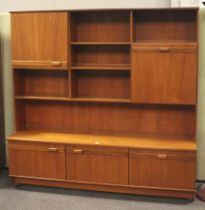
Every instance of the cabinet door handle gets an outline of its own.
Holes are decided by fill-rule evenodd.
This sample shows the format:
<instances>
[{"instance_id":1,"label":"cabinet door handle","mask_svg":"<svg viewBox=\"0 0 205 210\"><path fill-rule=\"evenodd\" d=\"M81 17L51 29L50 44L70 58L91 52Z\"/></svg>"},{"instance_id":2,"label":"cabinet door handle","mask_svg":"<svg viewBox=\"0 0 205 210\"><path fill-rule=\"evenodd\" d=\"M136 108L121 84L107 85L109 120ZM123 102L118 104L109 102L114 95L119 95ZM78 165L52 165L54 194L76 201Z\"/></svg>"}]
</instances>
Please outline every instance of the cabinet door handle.
<instances>
[{"instance_id":1,"label":"cabinet door handle","mask_svg":"<svg viewBox=\"0 0 205 210\"><path fill-rule=\"evenodd\" d=\"M57 67L61 66L61 62L57 61L53 62L51 62L51 65L55 67Z\"/></svg>"},{"instance_id":2,"label":"cabinet door handle","mask_svg":"<svg viewBox=\"0 0 205 210\"><path fill-rule=\"evenodd\" d=\"M165 154L158 154L157 157L159 159L167 159L168 156Z\"/></svg>"},{"instance_id":3,"label":"cabinet door handle","mask_svg":"<svg viewBox=\"0 0 205 210\"><path fill-rule=\"evenodd\" d=\"M164 47L159 48L159 51L162 52L169 52L170 50L171 49Z\"/></svg>"},{"instance_id":4,"label":"cabinet door handle","mask_svg":"<svg viewBox=\"0 0 205 210\"><path fill-rule=\"evenodd\" d=\"M76 154L82 154L83 152L83 150L81 149L73 149L73 153Z\"/></svg>"},{"instance_id":5,"label":"cabinet door handle","mask_svg":"<svg viewBox=\"0 0 205 210\"><path fill-rule=\"evenodd\" d=\"M50 152L57 152L58 150L58 148L54 147L49 147L48 150Z\"/></svg>"}]
</instances>

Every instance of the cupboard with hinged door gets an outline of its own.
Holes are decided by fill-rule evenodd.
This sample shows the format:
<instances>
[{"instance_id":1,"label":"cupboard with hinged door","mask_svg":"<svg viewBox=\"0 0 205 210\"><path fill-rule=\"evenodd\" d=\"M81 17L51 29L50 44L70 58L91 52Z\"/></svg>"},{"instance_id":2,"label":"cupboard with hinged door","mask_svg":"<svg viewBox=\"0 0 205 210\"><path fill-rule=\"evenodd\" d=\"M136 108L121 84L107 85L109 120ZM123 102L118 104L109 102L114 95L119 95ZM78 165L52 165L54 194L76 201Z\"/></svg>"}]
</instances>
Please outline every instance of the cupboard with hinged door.
<instances>
[{"instance_id":1,"label":"cupboard with hinged door","mask_svg":"<svg viewBox=\"0 0 205 210\"><path fill-rule=\"evenodd\" d=\"M12 55L13 59L12 63L14 68L33 68L68 69L68 53L69 52L67 42L68 44L68 12L33 12L29 13L25 12L21 12L19 13L12 13L11 17L12 29Z\"/></svg>"}]
</instances>

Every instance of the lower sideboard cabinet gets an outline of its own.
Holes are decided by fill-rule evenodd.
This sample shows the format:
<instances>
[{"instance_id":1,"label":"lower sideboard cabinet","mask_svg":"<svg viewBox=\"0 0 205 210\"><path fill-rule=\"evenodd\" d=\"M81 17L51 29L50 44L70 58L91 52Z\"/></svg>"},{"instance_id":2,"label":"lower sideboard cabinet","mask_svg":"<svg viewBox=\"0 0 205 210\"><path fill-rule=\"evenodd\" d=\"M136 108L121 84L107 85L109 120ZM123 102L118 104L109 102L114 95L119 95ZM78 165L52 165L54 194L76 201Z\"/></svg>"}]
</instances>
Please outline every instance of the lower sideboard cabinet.
<instances>
[{"instance_id":1,"label":"lower sideboard cabinet","mask_svg":"<svg viewBox=\"0 0 205 210\"><path fill-rule=\"evenodd\" d=\"M13 177L16 184L33 184L47 186L61 187L102 191L129 193L133 194L152 195L166 196L170 197L193 198L195 191L195 165L196 153L191 151L175 151L147 149L135 149L89 145L77 145L62 143L50 143L22 141L14 141L9 141L9 158L10 176Z\"/></svg>"},{"instance_id":2,"label":"lower sideboard cabinet","mask_svg":"<svg viewBox=\"0 0 205 210\"><path fill-rule=\"evenodd\" d=\"M129 184L135 186L139 186L159 188L164 188L176 190L195 190L195 164L196 154L191 152L176 152L160 150L130 150L129 157Z\"/></svg>"},{"instance_id":3,"label":"lower sideboard cabinet","mask_svg":"<svg viewBox=\"0 0 205 210\"><path fill-rule=\"evenodd\" d=\"M65 146L60 144L44 143L17 142L9 142L9 158L10 176L17 177L30 177L39 178L58 179L60 180L65 179Z\"/></svg>"},{"instance_id":4,"label":"lower sideboard cabinet","mask_svg":"<svg viewBox=\"0 0 205 210\"><path fill-rule=\"evenodd\" d=\"M113 184L128 185L128 149L110 148L90 146L67 146L66 150L67 162L67 179L77 181L97 183L106 183Z\"/></svg>"}]
</instances>

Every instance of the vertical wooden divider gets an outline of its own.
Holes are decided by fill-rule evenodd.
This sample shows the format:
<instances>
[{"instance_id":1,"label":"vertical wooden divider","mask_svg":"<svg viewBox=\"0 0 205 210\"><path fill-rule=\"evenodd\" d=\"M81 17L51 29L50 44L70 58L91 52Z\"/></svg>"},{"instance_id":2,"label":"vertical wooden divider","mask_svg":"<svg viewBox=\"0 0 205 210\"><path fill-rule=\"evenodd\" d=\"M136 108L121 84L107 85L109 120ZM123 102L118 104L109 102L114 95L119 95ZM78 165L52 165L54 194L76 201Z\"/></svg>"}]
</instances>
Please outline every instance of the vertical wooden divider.
<instances>
[{"instance_id":1,"label":"vertical wooden divider","mask_svg":"<svg viewBox=\"0 0 205 210\"><path fill-rule=\"evenodd\" d=\"M130 98L132 102L132 49L133 39L134 23L133 16L133 12L131 9L130 14Z\"/></svg>"},{"instance_id":2,"label":"vertical wooden divider","mask_svg":"<svg viewBox=\"0 0 205 210\"><path fill-rule=\"evenodd\" d=\"M69 96L67 97L72 98L72 78L71 63L72 54L71 45L71 21L70 12L68 12L67 15L68 32L68 40L67 44L68 48L68 80Z\"/></svg>"}]
</instances>

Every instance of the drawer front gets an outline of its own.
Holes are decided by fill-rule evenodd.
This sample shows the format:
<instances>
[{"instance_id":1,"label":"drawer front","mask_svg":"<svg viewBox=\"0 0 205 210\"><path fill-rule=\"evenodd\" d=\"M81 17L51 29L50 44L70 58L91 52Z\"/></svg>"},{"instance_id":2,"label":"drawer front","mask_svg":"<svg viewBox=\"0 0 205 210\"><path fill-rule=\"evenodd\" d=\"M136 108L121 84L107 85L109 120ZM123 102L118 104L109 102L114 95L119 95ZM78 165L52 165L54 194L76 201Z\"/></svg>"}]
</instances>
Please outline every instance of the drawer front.
<instances>
[{"instance_id":1,"label":"drawer front","mask_svg":"<svg viewBox=\"0 0 205 210\"><path fill-rule=\"evenodd\" d=\"M111 148L83 146L67 146L66 150L67 152L67 179L72 180L99 183L124 184L128 184L128 149L119 149Z\"/></svg>"},{"instance_id":2,"label":"drawer front","mask_svg":"<svg viewBox=\"0 0 205 210\"><path fill-rule=\"evenodd\" d=\"M191 189L192 191L195 187L195 170L196 154L191 152L173 152L160 150L156 151L144 150L130 150L129 157L130 164L129 165L129 185L144 186L166 188Z\"/></svg>"},{"instance_id":3,"label":"drawer front","mask_svg":"<svg viewBox=\"0 0 205 210\"><path fill-rule=\"evenodd\" d=\"M33 177L44 178L61 179L65 179L65 146L56 144L39 143L21 142L9 142L9 157L10 175L15 176L20 176Z\"/></svg>"}]
</instances>

